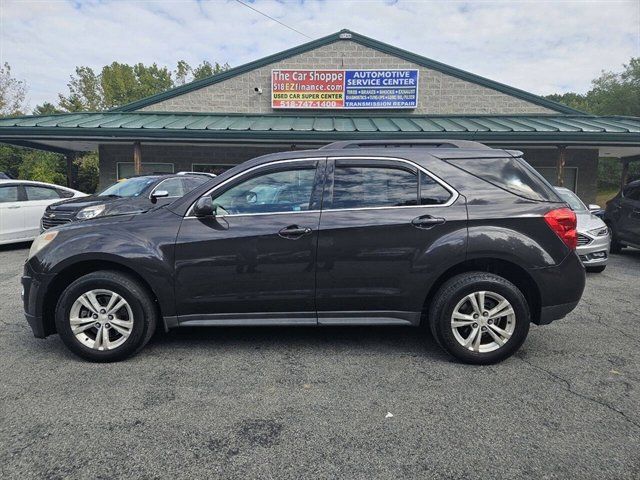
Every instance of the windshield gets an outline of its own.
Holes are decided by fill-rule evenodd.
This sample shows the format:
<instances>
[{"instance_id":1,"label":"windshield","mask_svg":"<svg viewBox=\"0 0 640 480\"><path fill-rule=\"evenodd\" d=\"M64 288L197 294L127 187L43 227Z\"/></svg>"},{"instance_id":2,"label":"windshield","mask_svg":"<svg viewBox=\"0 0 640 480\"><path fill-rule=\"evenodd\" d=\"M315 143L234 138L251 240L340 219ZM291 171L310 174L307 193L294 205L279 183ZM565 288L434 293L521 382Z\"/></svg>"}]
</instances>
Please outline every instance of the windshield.
<instances>
[{"instance_id":1,"label":"windshield","mask_svg":"<svg viewBox=\"0 0 640 480\"><path fill-rule=\"evenodd\" d=\"M569 191L556 189L556 190L562 199L564 201L568 204L573 211L587 211L587 208L577 196L573 193Z\"/></svg>"},{"instance_id":2,"label":"windshield","mask_svg":"<svg viewBox=\"0 0 640 480\"><path fill-rule=\"evenodd\" d=\"M158 179L155 177L137 177L124 180L112 185L100 193L99 196L135 197L139 196L148 186L154 183Z\"/></svg>"}]
</instances>

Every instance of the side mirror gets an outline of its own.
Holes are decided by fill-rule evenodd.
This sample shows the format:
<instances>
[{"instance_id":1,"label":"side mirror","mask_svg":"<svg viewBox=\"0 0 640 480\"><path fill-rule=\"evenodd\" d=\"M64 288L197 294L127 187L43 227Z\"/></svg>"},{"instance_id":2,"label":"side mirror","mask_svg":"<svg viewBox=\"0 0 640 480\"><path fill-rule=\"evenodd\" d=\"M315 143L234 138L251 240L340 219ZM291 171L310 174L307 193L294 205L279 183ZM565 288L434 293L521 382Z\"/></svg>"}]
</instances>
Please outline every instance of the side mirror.
<instances>
[{"instance_id":1,"label":"side mirror","mask_svg":"<svg viewBox=\"0 0 640 480\"><path fill-rule=\"evenodd\" d=\"M595 204L589 204L588 207L589 211L593 212L601 209L601 207L599 205Z\"/></svg>"},{"instance_id":2,"label":"side mirror","mask_svg":"<svg viewBox=\"0 0 640 480\"><path fill-rule=\"evenodd\" d=\"M169 192L165 190L156 190L151 194L151 198L153 199L164 198L169 197Z\"/></svg>"},{"instance_id":3,"label":"side mirror","mask_svg":"<svg viewBox=\"0 0 640 480\"><path fill-rule=\"evenodd\" d=\"M214 208L212 198L209 196L205 196L198 199L194 206L193 211L194 216L199 217L206 217L214 215Z\"/></svg>"}]
</instances>

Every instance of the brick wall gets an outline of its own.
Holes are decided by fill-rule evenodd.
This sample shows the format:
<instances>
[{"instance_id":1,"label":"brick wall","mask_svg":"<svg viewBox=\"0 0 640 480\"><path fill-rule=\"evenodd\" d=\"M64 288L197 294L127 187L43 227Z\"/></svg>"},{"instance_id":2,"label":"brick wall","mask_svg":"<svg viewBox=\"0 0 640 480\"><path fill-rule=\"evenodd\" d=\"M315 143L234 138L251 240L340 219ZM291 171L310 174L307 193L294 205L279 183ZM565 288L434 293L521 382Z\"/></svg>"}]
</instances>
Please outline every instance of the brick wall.
<instances>
[{"instance_id":1,"label":"brick wall","mask_svg":"<svg viewBox=\"0 0 640 480\"><path fill-rule=\"evenodd\" d=\"M418 109L404 111L419 114L480 114L557 113L548 109L485 87L449 76L437 71L422 67L397 57L368 48L351 41L343 40L237 76L225 81L142 108L146 111L169 111L263 113L272 112L270 101L271 77L271 69L282 68L312 69L317 68L334 69L338 68L371 69L415 68L420 69ZM263 93L259 94L254 91L255 86L261 88Z\"/></svg>"}]
</instances>

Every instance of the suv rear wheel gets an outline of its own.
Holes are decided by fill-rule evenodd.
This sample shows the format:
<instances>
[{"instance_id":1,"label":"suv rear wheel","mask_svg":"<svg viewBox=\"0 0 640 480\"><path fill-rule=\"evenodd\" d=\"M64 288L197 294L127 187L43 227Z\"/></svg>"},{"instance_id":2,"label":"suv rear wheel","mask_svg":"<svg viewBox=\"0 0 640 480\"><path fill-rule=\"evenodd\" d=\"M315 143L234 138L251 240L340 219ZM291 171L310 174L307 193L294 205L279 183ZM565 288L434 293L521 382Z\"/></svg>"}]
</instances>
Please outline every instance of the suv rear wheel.
<instances>
[{"instance_id":1,"label":"suv rear wheel","mask_svg":"<svg viewBox=\"0 0 640 480\"><path fill-rule=\"evenodd\" d=\"M58 333L67 347L76 354L90 361L105 362L122 360L136 353L144 347L154 333L156 324L156 311L154 305L147 292L136 280L123 273L111 271L98 271L81 277L73 282L63 292L57 304L55 320Z\"/></svg>"},{"instance_id":2,"label":"suv rear wheel","mask_svg":"<svg viewBox=\"0 0 640 480\"><path fill-rule=\"evenodd\" d=\"M522 345L528 333L530 321L530 311L525 297L517 287L503 277L485 272L469 272L450 278L439 290L432 301L429 313L429 318L431 330L436 340L449 354L466 363L477 364L486 364L498 362L510 356Z\"/></svg>"}]
</instances>

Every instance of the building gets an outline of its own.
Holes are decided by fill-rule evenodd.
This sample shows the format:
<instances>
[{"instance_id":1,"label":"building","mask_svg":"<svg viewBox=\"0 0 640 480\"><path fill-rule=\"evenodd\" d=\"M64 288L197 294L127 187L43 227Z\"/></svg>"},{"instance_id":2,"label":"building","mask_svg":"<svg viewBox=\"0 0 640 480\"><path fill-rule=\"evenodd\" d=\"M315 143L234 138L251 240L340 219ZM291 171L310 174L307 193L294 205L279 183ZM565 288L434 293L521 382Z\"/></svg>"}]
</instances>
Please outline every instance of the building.
<instances>
[{"instance_id":1,"label":"building","mask_svg":"<svg viewBox=\"0 0 640 480\"><path fill-rule=\"evenodd\" d=\"M478 140L493 146L523 150L528 161L553 183L571 188L587 202L596 199L598 157L617 157L625 162L640 159L640 118L591 116L535 95L432 60L344 29L328 36L106 112L65 114L4 119L0 121L0 142L65 153L70 164L76 152L99 150L101 187L122 178L145 172L168 172L189 170L218 172L257 155L288 149L313 148L336 140L381 138L388 139L453 138ZM69 166L69 182L73 185L73 171Z\"/></svg>"}]
</instances>

